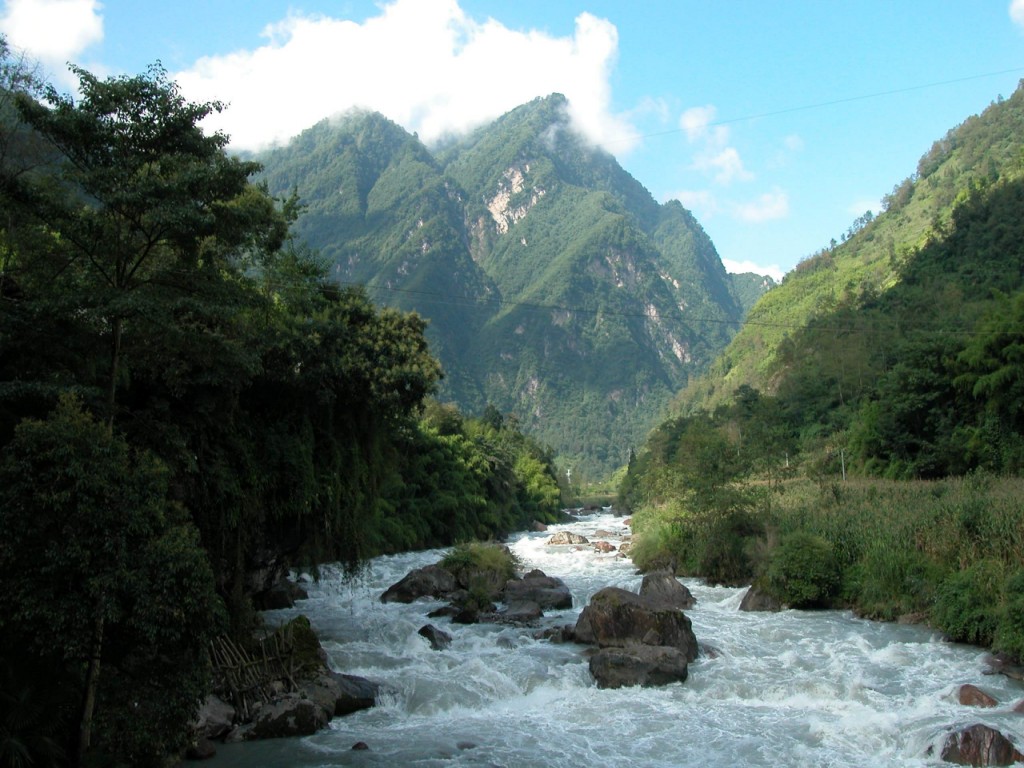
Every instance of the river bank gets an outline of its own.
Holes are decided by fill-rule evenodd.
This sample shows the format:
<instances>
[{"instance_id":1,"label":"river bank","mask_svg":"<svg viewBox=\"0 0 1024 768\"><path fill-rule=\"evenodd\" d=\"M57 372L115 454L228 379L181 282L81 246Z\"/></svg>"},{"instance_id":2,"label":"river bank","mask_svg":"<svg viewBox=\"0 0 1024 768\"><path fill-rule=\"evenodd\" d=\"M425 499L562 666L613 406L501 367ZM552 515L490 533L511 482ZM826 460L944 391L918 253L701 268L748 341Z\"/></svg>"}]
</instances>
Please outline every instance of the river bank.
<instances>
[{"instance_id":1,"label":"river bank","mask_svg":"<svg viewBox=\"0 0 1024 768\"><path fill-rule=\"evenodd\" d=\"M982 720L1023 743L1024 721L1012 706L1024 696L1020 682L988 674L983 649L944 641L939 633L924 627L867 621L845 611L747 613L737 610L745 589L707 586L697 580L683 579L699 602L688 613L698 640L717 649L693 662L687 682L662 688L597 689L580 646L536 640L537 631L574 622L591 594L608 585L637 591L641 579L631 561L586 547L546 545L552 532L566 529L597 540L597 530L624 533L621 518L599 515L543 532L520 534L508 543L524 565L563 579L573 593L573 608L546 612L536 627L524 628L488 624L444 627L454 638L446 651L435 651L418 632L434 603L381 604L380 595L409 571L441 559L437 550L374 559L357 579L347 580L329 566L296 608L268 613L270 622L308 615L336 669L384 683L389 687L375 708L337 719L327 729L305 738L224 745L209 764L219 768L312 768L325 765L512 766L567 766L614 761L616 765L664 768L671 766L868 765L935 766L935 753L951 730ZM975 684L1001 703L984 712L959 704L956 692L963 683ZM351 751L358 741L371 747L366 751Z\"/></svg>"}]
</instances>

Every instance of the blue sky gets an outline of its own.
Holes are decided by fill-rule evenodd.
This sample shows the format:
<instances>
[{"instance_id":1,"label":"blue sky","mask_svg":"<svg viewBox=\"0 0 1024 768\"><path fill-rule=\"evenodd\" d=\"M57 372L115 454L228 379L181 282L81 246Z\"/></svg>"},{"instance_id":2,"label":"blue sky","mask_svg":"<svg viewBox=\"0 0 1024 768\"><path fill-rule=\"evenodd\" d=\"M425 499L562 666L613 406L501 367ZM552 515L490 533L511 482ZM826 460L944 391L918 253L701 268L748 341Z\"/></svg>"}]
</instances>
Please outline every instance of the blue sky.
<instances>
[{"instance_id":1,"label":"blue sky","mask_svg":"<svg viewBox=\"0 0 1024 768\"><path fill-rule=\"evenodd\" d=\"M731 270L754 269L777 277L836 237L909 174L934 140L1002 95L1008 97L1024 74L1024 0L516 0L295 0L286 3L267 0L2 0L0 33L40 62L60 88L73 88L64 64L73 61L100 75L135 74L159 59L191 99L229 102L215 127L230 133L236 146L254 148L282 141L322 118L355 106L377 109L426 140L471 128L537 96L565 92L580 131L612 153L660 201L675 198L694 211Z\"/></svg>"}]
</instances>

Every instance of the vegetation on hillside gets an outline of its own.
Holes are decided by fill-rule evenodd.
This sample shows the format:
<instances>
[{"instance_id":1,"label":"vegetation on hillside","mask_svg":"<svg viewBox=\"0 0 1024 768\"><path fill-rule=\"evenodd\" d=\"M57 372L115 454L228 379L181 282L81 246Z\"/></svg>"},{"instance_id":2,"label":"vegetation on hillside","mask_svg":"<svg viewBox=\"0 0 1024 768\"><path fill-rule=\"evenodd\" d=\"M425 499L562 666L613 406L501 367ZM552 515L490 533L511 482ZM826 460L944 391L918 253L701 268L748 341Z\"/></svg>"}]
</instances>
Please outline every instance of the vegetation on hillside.
<instances>
[{"instance_id":1,"label":"vegetation on hillside","mask_svg":"<svg viewBox=\"0 0 1024 768\"><path fill-rule=\"evenodd\" d=\"M914 177L896 186L882 215L861 217L842 240L805 262L754 306L747 324L706 376L682 394L683 413L659 426L632 462L620 489L623 502L637 510L635 559L644 567L666 562L682 572L728 583L753 583L783 602L796 607L851 606L868 616L891 619L907 613L931 622L955 639L984 644L1021 657L1024 637L1018 615L1024 573L1019 478L1024 468L1024 215L1023 89L951 132L923 158Z\"/></svg>"},{"instance_id":2,"label":"vegetation on hillside","mask_svg":"<svg viewBox=\"0 0 1024 768\"><path fill-rule=\"evenodd\" d=\"M551 522L560 505L552 454L492 408L476 420L431 400L442 370L428 348L421 316L373 306L362 290L338 288L316 256L296 243L288 230L302 206L294 196L276 199L249 179L259 166L226 155L227 136L203 133L198 124L221 104L189 104L159 66L139 76L103 80L77 68L81 96L75 100L35 81L1 49L0 120L0 531L0 756L34 764L156 765L185 744L197 705L210 685L206 643L225 631L245 642L253 626L251 595L270 586L259 574L336 559L354 568L373 554L501 535L537 519Z\"/></svg>"},{"instance_id":3,"label":"vegetation on hillside","mask_svg":"<svg viewBox=\"0 0 1024 768\"><path fill-rule=\"evenodd\" d=\"M675 392L712 360L731 336L743 312L765 287L762 281L733 282L727 274L709 238L691 214L676 202L661 205L608 154L589 146L571 128L564 97L555 95L525 104L470 135L433 152L381 115L357 113L312 127L288 145L261 156L266 183L275 195L297 190L307 206L294 225L297 235L322 252L337 280L366 285L368 293L386 305L415 310L430 321L426 333L447 374L439 386L440 396L458 403L464 411L479 415L488 403L516 416L525 432L554 447L563 466L592 481L613 472L654 425Z\"/></svg>"}]
</instances>

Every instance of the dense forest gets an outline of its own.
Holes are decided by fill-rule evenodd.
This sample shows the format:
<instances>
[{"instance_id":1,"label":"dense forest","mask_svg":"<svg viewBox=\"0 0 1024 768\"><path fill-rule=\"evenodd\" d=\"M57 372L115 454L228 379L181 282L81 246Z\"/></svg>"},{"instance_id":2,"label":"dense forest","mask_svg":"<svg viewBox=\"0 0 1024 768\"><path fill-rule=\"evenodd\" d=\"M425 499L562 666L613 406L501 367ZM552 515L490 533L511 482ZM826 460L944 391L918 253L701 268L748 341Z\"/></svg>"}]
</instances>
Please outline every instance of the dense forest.
<instances>
[{"instance_id":1,"label":"dense forest","mask_svg":"<svg viewBox=\"0 0 1024 768\"><path fill-rule=\"evenodd\" d=\"M860 216L840 240L806 260L755 305L744 328L706 375L680 395L677 415L660 425L632 461L621 487L622 501L634 509L641 541L634 558L642 568L660 564L722 583L753 583L777 603L800 607L847 606L871 617L927 620L954 639L987 645L1019 658L1024 656L1024 510L1019 503L1024 456L1024 138L1024 88L951 131L922 158L916 173L894 188L881 214Z\"/></svg>"},{"instance_id":2,"label":"dense forest","mask_svg":"<svg viewBox=\"0 0 1024 768\"><path fill-rule=\"evenodd\" d=\"M492 407L475 419L431 398L443 373L428 347L421 316L375 307L361 290L338 288L317 255L294 240L289 229L303 206L294 196L275 198L252 180L260 166L226 154L227 136L201 131L202 118L224 105L189 103L158 65L139 76L102 79L75 67L81 94L73 99L34 79L32 71L0 45L0 531L0 763L7 765L150 765L183 747L196 707L211 684L207 644L218 633L246 639L255 623L254 598L289 567L339 560L354 569L373 554L495 537L536 520L551 520L561 506L552 453Z\"/></svg>"}]
</instances>

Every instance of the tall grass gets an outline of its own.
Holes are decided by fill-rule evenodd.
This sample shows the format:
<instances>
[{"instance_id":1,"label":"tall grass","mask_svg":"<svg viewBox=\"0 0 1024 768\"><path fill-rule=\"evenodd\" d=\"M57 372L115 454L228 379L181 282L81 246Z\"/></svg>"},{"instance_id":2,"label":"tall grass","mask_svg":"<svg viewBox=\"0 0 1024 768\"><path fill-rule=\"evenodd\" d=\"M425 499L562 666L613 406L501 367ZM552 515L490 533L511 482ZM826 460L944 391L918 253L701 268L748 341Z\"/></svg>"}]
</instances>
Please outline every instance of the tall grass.
<instances>
[{"instance_id":1,"label":"tall grass","mask_svg":"<svg viewBox=\"0 0 1024 768\"><path fill-rule=\"evenodd\" d=\"M638 511L633 520L638 537L633 556L641 570L652 563L671 561L682 574L704 576L702 567L715 560L714 552L726 547L730 563L740 551L747 559L745 566L761 586L785 599L787 586L780 574L791 573L794 594L807 587L781 558L794 559L793 547L783 548L779 542L796 541L795 536L811 536L824 543L799 553L799 557L829 559L828 563L803 562L802 571L835 569L839 580L828 604L848 607L868 617L891 620L907 615L930 623L954 639L991 646L1021 658L1024 651L1024 479L975 475L934 481L896 481L880 479L853 479L847 482L816 483L802 477L786 482L783 493L765 503L764 497L748 511L759 526L717 526L703 515L699 521L679 502ZM727 581L720 573L713 576L715 581Z\"/></svg>"}]
</instances>

